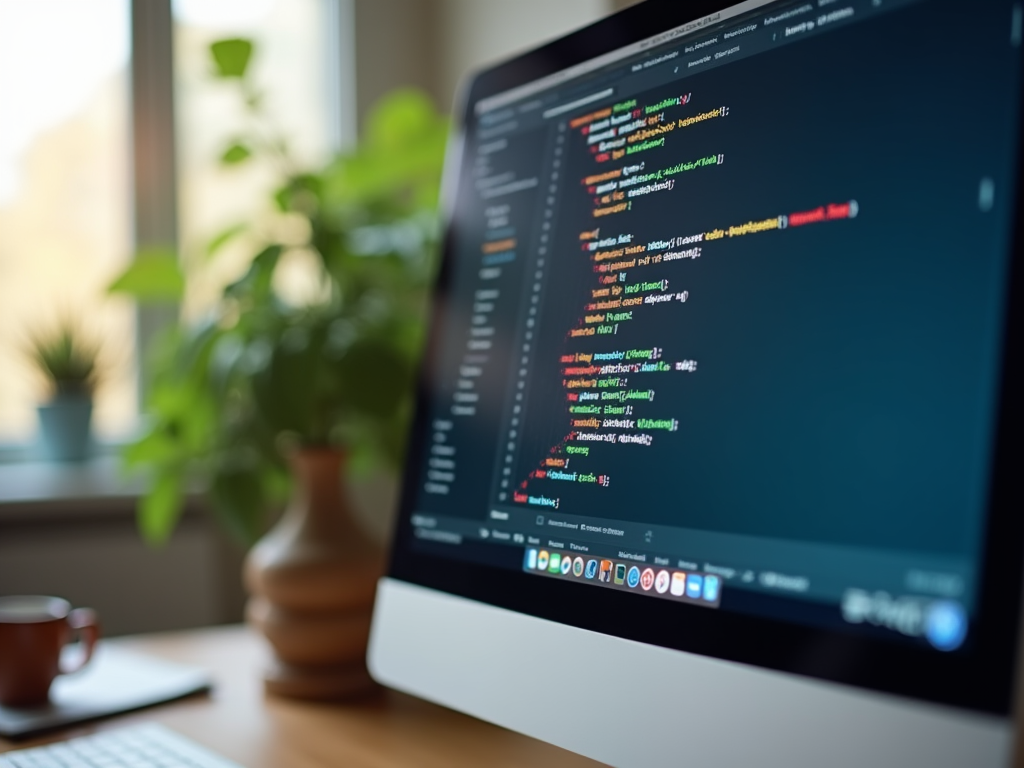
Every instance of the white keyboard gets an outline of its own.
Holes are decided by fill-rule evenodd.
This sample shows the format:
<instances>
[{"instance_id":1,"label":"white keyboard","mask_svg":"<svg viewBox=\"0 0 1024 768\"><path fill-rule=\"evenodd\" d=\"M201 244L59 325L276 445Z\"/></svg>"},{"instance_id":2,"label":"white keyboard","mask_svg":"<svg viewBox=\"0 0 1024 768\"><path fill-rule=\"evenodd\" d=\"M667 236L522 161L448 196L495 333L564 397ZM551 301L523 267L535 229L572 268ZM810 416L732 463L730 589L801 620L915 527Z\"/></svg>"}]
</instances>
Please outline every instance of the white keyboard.
<instances>
[{"instance_id":1,"label":"white keyboard","mask_svg":"<svg viewBox=\"0 0 1024 768\"><path fill-rule=\"evenodd\" d=\"M241 768L236 764L228 761L167 729L154 723L141 726L114 730L37 747L0 754L0 768Z\"/></svg>"}]
</instances>

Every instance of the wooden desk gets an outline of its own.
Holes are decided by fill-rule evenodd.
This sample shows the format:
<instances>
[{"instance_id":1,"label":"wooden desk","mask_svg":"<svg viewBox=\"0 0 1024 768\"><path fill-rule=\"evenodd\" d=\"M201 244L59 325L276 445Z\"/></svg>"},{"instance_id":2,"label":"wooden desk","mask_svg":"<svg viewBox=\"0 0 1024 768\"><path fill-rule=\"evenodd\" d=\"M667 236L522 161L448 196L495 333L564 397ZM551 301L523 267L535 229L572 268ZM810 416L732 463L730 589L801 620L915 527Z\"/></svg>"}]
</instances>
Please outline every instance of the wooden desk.
<instances>
[{"instance_id":1,"label":"wooden desk","mask_svg":"<svg viewBox=\"0 0 1024 768\"><path fill-rule=\"evenodd\" d=\"M231 627L110 640L125 648L208 668L216 680L214 692L62 731L48 738L13 743L0 739L0 752L131 724L156 721L249 768L286 768L427 766L441 768L547 766L574 768L600 765L572 753L397 692L383 691L367 700L348 704L313 704L264 696L259 672L266 653L261 641L244 627Z\"/></svg>"}]
</instances>

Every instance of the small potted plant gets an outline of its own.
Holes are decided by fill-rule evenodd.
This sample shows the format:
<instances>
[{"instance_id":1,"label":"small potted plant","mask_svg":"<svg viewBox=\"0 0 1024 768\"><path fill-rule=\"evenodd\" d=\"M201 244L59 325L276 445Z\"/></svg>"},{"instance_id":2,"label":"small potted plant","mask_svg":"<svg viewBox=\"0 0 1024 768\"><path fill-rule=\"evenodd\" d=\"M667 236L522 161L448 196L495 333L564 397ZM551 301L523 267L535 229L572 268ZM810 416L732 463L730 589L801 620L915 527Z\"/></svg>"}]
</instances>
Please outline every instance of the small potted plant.
<instances>
[{"instance_id":1,"label":"small potted plant","mask_svg":"<svg viewBox=\"0 0 1024 768\"><path fill-rule=\"evenodd\" d=\"M29 359L47 383L50 399L38 407L42 447L47 458L56 461L83 461L88 455L94 391L97 383L97 361L99 354L99 345L80 331L72 321L65 319L50 331L36 335L30 342Z\"/></svg>"}]
</instances>

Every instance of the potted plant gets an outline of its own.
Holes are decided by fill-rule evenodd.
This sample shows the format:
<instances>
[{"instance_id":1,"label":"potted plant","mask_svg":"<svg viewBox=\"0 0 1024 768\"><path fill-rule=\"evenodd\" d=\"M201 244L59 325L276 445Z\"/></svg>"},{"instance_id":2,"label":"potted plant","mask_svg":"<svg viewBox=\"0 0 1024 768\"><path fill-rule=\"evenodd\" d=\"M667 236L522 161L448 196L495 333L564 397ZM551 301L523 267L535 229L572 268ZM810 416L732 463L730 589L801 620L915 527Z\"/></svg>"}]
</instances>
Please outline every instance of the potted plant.
<instances>
[{"instance_id":1,"label":"potted plant","mask_svg":"<svg viewBox=\"0 0 1024 768\"><path fill-rule=\"evenodd\" d=\"M266 677L269 690L303 697L334 697L363 687L369 682L363 663L371 606L382 557L350 517L343 485L345 466L398 468L410 411L412 374L421 343L426 287L433 271L437 195L448 125L421 93L401 90L385 98L370 114L359 146L316 171L296 167L282 140L269 129L258 90L248 74L253 48L247 40L224 40L210 47L217 77L236 85L253 124L223 152L221 163L231 166L270 156L283 173L273 197L275 216L304 221L302 237L288 241L258 234L276 230L266 216L228 230L211 242L210 253L244 232L258 245L244 274L224 288L208 316L201 323L178 323L154 348L148 399L149 429L125 454L129 466L148 469L152 482L139 507L139 525L147 541L161 542L172 532L187 488L198 483L219 520L246 542L256 541L246 564L250 620L268 636L278 660ZM144 299L176 299L194 277L170 251L142 253L112 288ZM287 300L277 288L278 267L296 253L312 255L319 293L302 303ZM287 509L275 528L267 533L267 523L288 497ZM208 268L208 259L191 269Z\"/></svg>"},{"instance_id":2,"label":"potted plant","mask_svg":"<svg viewBox=\"0 0 1024 768\"><path fill-rule=\"evenodd\" d=\"M28 356L34 367L46 382L50 398L38 408L42 448L47 458L54 461L82 461L88 456L94 390L97 383L97 360L99 353L99 345L84 335L73 322L65 318L52 330L38 334L30 341Z\"/></svg>"}]
</instances>

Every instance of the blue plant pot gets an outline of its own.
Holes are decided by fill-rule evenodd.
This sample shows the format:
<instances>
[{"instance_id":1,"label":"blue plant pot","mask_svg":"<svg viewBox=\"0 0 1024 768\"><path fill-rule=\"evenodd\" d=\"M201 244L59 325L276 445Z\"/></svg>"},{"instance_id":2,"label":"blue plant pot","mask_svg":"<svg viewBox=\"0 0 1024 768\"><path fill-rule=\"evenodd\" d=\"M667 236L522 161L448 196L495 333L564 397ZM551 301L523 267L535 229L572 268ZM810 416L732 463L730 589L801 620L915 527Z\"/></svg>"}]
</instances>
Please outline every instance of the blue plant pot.
<instances>
[{"instance_id":1,"label":"blue plant pot","mask_svg":"<svg viewBox=\"0 0 1024 768\"><path fill-rule=\"evenodd\" d=\"M85 395L58 395L49 404L38 407L38 411L43 449L47 458L53 461L70 462L82 461L88 457L90 442L90 430L93 405L90 397Z\"/></svg>"}]
</instances>

